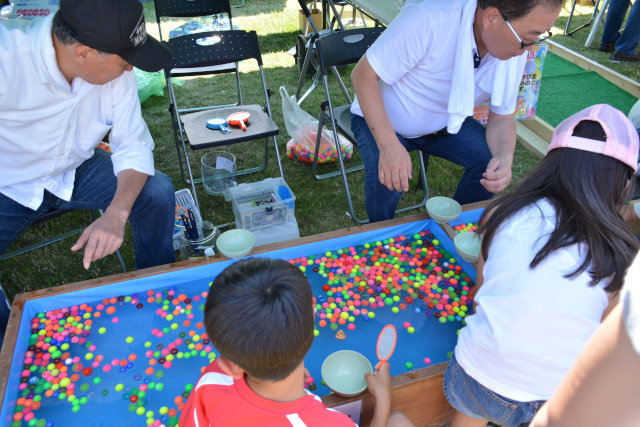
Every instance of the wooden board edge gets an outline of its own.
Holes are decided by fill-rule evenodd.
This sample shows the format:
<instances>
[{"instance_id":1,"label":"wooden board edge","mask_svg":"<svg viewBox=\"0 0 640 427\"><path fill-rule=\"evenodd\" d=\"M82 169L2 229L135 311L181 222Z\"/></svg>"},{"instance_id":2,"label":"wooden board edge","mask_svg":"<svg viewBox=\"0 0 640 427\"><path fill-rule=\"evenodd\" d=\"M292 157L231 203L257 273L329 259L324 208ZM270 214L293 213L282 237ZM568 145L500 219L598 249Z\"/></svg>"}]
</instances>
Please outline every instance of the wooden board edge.
<instances>
[{"instance_id":1,"label":"wooden board edge","mask_svg":"<svg viewBox=\"0 0 640 427\"><path fill-rule=\"evenodd\" d=\"M551 141L555 128L541 118L537 116L533 116L532 118L519 120L518 122L528 128L540 137L546 141Z\"/></svg>"},{"instance_id":2,"label":"wooden board edge","mask_svg":"<svg viewBox=\"0 0 640 427\"><path fill-rule=\"evenodd\" d=\"M516 125L517 141L536 156L540 159L545 157L549 142L541 137L534 131L519 121L516 121Z\"/></svg>"},{"instance_id":3,"label":"wooden board edge","mask_svg":"<svg viewBox=\"0 0 640 427\"><path fill-rule=\"evenodd\" d=\"M0 410L2 409L11 367L19 330L20 323L23 312L25 300L21 294L14 299L11 309L2 347L0 353Z\"/></svg>"},{"instance_id":4,"label":"wooden board edge","mask_svg":"<svg viewBox=\"0 0 640 427\"><path fill-rule=\"evenodd\" d=\"M402 410L416 425L434 427L447 425L454 412L446 400L442 385L444 373L448 365L448 361L398 375L392 378L391 390L392 410ZM373 397L366 391L358 396L347 398L333 394L322 397L323 403L330 408L355 401L362 400L360 426L369 426L373 416L374 404Z\"/></svg>"}]
</instances>

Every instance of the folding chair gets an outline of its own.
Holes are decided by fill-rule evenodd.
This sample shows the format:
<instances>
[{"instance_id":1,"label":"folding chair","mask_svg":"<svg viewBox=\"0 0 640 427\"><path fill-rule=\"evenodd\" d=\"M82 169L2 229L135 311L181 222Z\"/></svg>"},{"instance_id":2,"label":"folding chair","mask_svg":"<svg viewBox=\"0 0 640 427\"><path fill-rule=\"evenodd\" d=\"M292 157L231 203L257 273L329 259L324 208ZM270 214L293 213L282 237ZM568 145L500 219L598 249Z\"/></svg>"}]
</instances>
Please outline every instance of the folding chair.
<instances>
[{"instance_id":1,"label":"folding chair","mask_svg":"<svg viewBox=\"0 0 640 427\"><path fill-rule=\"evenodd\" d=\"M280 132L271 117L268 91L264 74L263 65L256 32L231 30L207 32L185 35L170 39L166 43L172 52L172 62L165 72L168 77L172 75L172 70L190 67L208 67L251 59L257 61L264 95L265 106L255 104L249 105L241 102L237 105L189 109L187 114L181 114L186 110L177 110L174 88L167 77L170 106L182 177L186 183L191 184L196 205L198 205L195 183L201 183L202 179L194 179L189 160L187 145L194 150L230 145L264 138L264 163L259 166L243 169L228 175L219 175L220 179L262 171L267 167L268 161L269 140L273 142L280 175L283 176L281 161L275 136ZM215 117L225 118L233 113L242 111L251 113L246 131L229 125L230 134L208 129L206 125L208 120ZM181 154L183 155L188 174L188 180L185 176L182 164Z\"/></svg>"},{"instance_id":2,"label":"folding chair","mask_svg":"<svg viewBox=\"0 0 640 427\"><path fill-rule=\"evenodd\" d=\"M335 67L356 63L371 45L385 29L381 27L371 27L369 28L359 28L336 32L318 37L315 43L322 80L324 84L326 100L321 104L314 160L312 167L314 178L319 180L341 175L344 184L351 216L354 221L360 224L368 223L368 219L361 219L356 216L354 210L347 178L348 173L364 169L363 164L345 169L338 137L338 130L356 146L357 142L351 128L351 116L350 109L352 100ZM322 134L322 127L330 122L338 156L339 170L319 175L317 171L317 163ZM329 88L328 71L329 69L337 80L348 104L338 107L334 107ZM426 178L425 164L422 152L418 150L421 183L425 193L425 198L420 203L399 209L396 213L402 212L423 207L428 197L428 190Z\"/></svg>"},{"instance_id":3,"label":"folding chair","mask_svg":"<svg viewBox=\"0 0 640 427\"><path fill-rule=\"evenodd\" d=\"M181 154L182 147L181 142L184 138L180 124L180 114L218 107L242 104L242 93L240 83L240 77L237 67L237 63L230 63L213 66L196 66L186 63L182 66L165 70L165 74L170 102L169 111L171 115L176 146L181 174L184 182L192 185L193 192L197 202L197 197L195 191L195 183L191 183L185 174ZM237 101L231 104L191 108L180 108L176 99L171 77L203 76L235 72L236 80ZM226 13L229 19L230 28L233 28L230 0L154 0L154 4L160 39L164 41L171 39L168 33L164 38L162 31L162 22L169 18L197 18ZM188 174L191 178L190 166L187 162L186 168L190 170Z\"/></svg>"},{"instance_id":4,"label":"folding chair","mask_svg":"<svg viewBox=\"0 0 640 427\"><path fill-rule=\"evenodd\" d=\"M333 29L318 29L307 6L307 0L297 0L312 30L307 36L299 34L296 46L297 54L297 60L301 71L295 95L300 105L306 98L317 86L321 79L315 46L315 42L319 36L328 34L334 31ZM314 74L311 85L301 97L300 93L304 85L307 74ZM339 16L334 4L331 0L326 0L326 3L333 12L334 17ZM338 18L337 22L338 30L343 31L346 29ZM328 9L323 17L323 21L326 21L328 17ZM304 51L304 55L299 54Z\"/></svg>"},{"instance_id":5,"label":"folding chair","mask_svg":"<svg viewBox=\"0 0 640 427\"><path fill-rule=\"evenodd\" d=\"M229 20L230 29L233 29L231 6L228 0L154 0L154 3L160 39L164 40L161 24L164 18L194 18L227 13ZM240 77L238 72L236 63L228 63L215 66L195 67L187 65L183 68L170 69L172 77L206 75L232 72L236 71L236 79L238 99L238 103L242 103L242 96L240 84Z\"/></svg>"},{"instance_id":6,"label":"folding chair","mask_svg":"<svg viewBox=\"0 0 640 427\"><path fill-rule=\"evenodd\" d=\"M597 15L599 19L603 19L602 15L598 15L598 7L601 0L591 0L591 2L594 6L594 11L589 21L578 27L570 31L569 30L571 22L574 12L576 4L579 0L573 0L571 9L566 25L564 32L565 36L571 35L579 30L588 26L595 20Z\"/></svg>"},{"instance_id":7,"label":"folding chair","mask_svg":"<svg viewBox=\"0 0 640 427\"><path fill-rule=\"evenodd\" d=\"M0 255L0 260L5 260L20 255L24 254L60 241L69 237L82 233L85 227L80 227L67 232L20 249L5 253ZM67 210L51 209L44 215L38 218L33 224L43 223L73 211ZM116 250L115 254L117 257L124 273L126 271L126 267L119 250ZM95 210L97 211L92 211L93 217L95 219L104 213L102 209Z\"/></svg>"},{"instance_id":8,"label":"folding chair","mask_svg":"<svg viewBox=\"0 0 640 427\"><path fill-rule=\"evenodd\" d=\"M336 7L340 7L340 11L332 15L330 19L326 19L330 22L329 28L334 28L334 24L344 29L348 28L358 23L357 13L359 13L361 22L363 27L367 27L365 16L363 12L352 5L349 1L345 0L338 0L334 2L332 0L331 3ZM343 21L344 8L351 5L352 9L352 17ZM335 13L335 8L330 9Z\"/></svg>"}]
</instances>

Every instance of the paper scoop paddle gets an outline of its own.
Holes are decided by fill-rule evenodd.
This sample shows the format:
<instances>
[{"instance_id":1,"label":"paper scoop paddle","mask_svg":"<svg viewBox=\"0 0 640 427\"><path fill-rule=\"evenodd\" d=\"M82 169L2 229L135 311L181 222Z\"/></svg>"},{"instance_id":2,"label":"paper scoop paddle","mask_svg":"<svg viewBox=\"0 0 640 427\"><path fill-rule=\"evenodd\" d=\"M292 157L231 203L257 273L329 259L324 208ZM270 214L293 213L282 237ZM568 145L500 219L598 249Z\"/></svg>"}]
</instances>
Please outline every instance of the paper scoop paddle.
<instances>
[{"instance_id":1,"label":"paper scoop paddle","mask_svg":"<svg viewBox=\"0 0 640 427\"><path fill-rule=\"evenodd\" d=\"M395 349L397 338L397 332L395 327L391 324L387 324L382 330L379 335L377 342L377 356L381 363L381 364L387 361L392 355Z\"/></svg>"},{"instance_id":2,"label":"paper scoop paddle","mask_svg":"<svg viewBox=\"0 0 640 427\"><path fill-rule=\"evenodd\" d=\"M227 120L228 124L232 125L239 126L244 130L248 129L247 128L245 124L249 119L250 117L250 113L246 112L238 112L230 114L227 118Z\"/></svg>"}]
</instances>

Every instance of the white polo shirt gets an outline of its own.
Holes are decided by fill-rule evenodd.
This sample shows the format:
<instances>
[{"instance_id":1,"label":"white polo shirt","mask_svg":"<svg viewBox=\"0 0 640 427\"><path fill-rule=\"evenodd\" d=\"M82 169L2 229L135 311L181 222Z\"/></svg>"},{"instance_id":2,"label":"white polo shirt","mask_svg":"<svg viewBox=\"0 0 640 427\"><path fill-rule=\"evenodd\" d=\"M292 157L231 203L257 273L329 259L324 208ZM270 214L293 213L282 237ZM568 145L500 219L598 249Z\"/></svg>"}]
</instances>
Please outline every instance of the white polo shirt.
<instances>
[{"instance_id":1,"label":"white polo shirt","mask_svg":"<svg viewBox=\"0 0 640 427\"><path fill-rule=\"evenodd\" d=\"M75 169L93 155L94 149L110 129L109 141L113 152L114 175L125 169L133 169L149 175L154 175L153 154L154 144L148 129L142 118L135 77L133 70L104 85L96 86L76 77L70 86L57 66L51 31L52 16L42 20L22 22L12 28L0 21L0 128L0 193L33 210L41 206L45 189L63 200L70 200L74 187Z\"/></svg>"},{"instance_id":2,"label":"white polo shirt","mask_svg":"<svg viewBox=\"0 0 640 427\"><path fill-rule=\"evenodd\" d=\"M452 87L456 52L462 46L468 49L469 58L473 58L473 51L476 47L472 28L461 28L463 4L472 0L420 0L407 3L385 31L368 50L366 54L369 63L379 77L385 109L394 130L401 136L413 138L435 132L447 126L449 97ZM526 52L521 55L507 60L518 62L511 74L505 76L495 72L500 60L488 53L483 57L479 68L474 71L472 59L469 68L461 71L466 75L474 73L475 93L465 93L464 96L473 97L473 105L480 105L490 97L495 79L503 81L505 86L511 85L516 95L503 104L489 106L495 114L510 114L515 111L517 94L526 59ZM356 98L350 110L355 114L364 116ZM461 40L460 34L466 34L471 40Z\"/></svg>"}]
</instances>

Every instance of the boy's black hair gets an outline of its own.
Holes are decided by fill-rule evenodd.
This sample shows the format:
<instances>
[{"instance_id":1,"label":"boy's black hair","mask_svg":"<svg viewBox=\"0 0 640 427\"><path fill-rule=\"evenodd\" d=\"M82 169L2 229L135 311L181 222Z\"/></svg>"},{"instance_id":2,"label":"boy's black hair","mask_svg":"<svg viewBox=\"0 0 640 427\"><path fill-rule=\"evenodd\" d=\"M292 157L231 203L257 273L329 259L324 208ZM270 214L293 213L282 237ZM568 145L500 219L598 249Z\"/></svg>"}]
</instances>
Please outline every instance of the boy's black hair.
<instances>
[{"instance_id":1,"label":"boy's black hair","mask_svg":"<svg viewBox=\"0 0 640 427\"><path fill-rule=\"evenodd\" d=\"M287 377L302 361L310 347L314 336L314 317L311 287L307 279L300 269L282 260L263 258L248 258L230 265L217 276L210 288L205 307L205 327L212 343L222 356L240 366L249 376L263 380L281 380Z\"/></svg>"}]
</instances>

